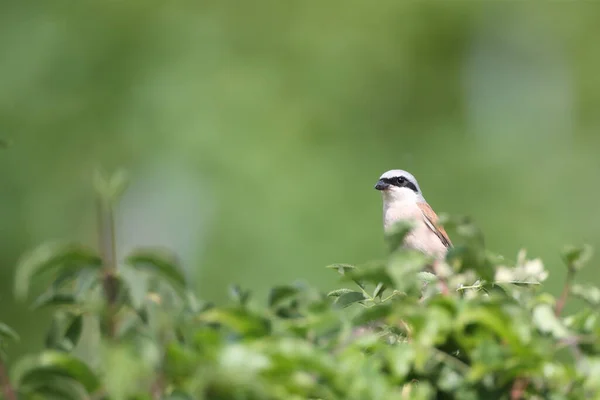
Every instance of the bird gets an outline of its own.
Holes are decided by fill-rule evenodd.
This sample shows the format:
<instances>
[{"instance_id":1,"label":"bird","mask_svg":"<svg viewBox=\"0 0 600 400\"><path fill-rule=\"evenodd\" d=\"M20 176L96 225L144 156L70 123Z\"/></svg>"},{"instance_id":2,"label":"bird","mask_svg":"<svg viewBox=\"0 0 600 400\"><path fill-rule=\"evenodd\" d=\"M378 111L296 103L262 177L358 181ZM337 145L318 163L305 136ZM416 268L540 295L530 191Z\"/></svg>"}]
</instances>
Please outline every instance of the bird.
<instances>
[{"instance_id":1,"label":"bird","mask_svg":"<svg viewBox=\"0 0 600 400\"><path fill-rule=\"evenodd\" d=\"M399 169L395 169L382 173L374 188L381 192L383 201L383 219L384 231L388 232L398 221L406 221L415 223L413 227L403 240L403 246L420 251L425 254L439 260L443 260L447 253L448 249L452 247L452 243L443 227L439 224L437 215L425 199L416 178L409 172Z\"/></svg>"}]
</instances>

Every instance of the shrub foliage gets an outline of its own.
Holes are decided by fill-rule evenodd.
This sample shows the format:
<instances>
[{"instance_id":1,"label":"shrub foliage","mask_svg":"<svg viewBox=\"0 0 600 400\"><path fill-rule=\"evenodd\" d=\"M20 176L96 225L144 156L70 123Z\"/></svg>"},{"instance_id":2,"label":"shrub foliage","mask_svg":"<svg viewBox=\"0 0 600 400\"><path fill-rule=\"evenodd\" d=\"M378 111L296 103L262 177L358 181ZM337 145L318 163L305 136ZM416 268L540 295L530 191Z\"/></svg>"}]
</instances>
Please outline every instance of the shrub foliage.
<instances>
[{"instance_id":1,"label":"shrub foliage","mask_svg":"<svg viewBox=\"0 0 600 400\"><path fill-rule=\"evenodd\" d=\"M388 259L360 265L337 264L327 267L340 276L341 287L326 294L304 285L272 287L266 305L250 301L250 292L233 285L230 304L216 306L196 298L175 256L165 249L141 248L119 260L115 247L113 208L126 183L124 177L118 174L109 179L97 177L99 247L95 249L72 243L44 244L23 257L18 266L14 293L23 299L43 286L44 290L33 302L33 307L53 309L53 319L47 330L44 351L11 361L3 355L0 365L0 382L4 399L171 399L383 399L586 399L600 396L599 315L600 289L575 283L576 273L591 256L588 247L566 249L562 254L568 272L564 290L558 299L542 289L547 273L539 260L528 259L523 251L511 262L485 250L480 232L467 220L445 220L457 243L443 263L433 263L423 255L396 246L410 227L402 226L388 238L391 250ZM0 325L0 343L3 349L18 337L7 325ZM573 296L581 300L578 311L563 316L564 303Z\"/></svg>"}]
</instances>

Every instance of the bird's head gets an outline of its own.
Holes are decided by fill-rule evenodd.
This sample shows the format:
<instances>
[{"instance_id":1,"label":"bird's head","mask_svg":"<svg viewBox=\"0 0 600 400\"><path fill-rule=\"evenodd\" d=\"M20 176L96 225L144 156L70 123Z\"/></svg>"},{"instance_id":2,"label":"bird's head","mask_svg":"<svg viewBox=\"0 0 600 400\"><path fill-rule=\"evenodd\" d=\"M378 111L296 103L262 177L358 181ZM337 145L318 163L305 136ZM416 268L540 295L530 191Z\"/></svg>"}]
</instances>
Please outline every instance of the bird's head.
<instances>
[{"instance_id":1,"label":"bird's head","mask_svg":"<svg viewBox=\"0 0 600 400\"><path fill-rule=\"evenodd\" d=\"M402 170L390 170L381 175L375 187L376 190L379 190L382 194L384 201L389 202L410 201L412 200L416 202L421 201L425 201L417 181L413 175L406 171Z\"/></svg>"}]
</instances>

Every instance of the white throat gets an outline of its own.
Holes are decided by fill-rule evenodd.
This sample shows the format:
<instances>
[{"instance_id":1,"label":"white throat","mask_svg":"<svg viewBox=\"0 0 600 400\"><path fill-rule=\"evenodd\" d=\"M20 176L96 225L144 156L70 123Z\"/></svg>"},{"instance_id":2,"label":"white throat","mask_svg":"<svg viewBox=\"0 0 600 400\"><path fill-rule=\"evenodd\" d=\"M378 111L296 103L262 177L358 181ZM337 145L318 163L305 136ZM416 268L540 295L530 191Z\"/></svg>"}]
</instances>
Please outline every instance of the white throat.
<instances>
[{"instance_id":1,"label":"white throat","mask_svg":"<svg viewBox=\"0 0 600 400\"><path fill-rule=\"evenodd\" d=\"M417 204L425 201L422 196L407 188L400 188L394 187L382 192L383 204L383 216L384 228L386 230L399 221L408 220L422 220L422 212Z\"/></svg>"}]
</instances>

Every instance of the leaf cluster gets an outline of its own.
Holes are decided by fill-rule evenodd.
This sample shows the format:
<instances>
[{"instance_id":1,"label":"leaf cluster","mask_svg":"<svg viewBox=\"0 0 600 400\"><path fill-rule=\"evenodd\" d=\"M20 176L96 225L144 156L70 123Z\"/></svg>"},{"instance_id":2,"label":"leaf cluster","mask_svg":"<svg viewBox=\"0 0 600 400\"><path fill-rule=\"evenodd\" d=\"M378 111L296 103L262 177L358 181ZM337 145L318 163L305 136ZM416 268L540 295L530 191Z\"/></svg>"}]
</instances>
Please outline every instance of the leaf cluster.
<instances>
[{"instance_id":1,"label":"leaf cluster","mask_svg":"<svg viewBox=\"0 0 600 400\"><path fill-rule=\"evenodd\" d=\"M398 246L408 229L401 226L389 239L391 251L387 259L361 265L337 264L327 267L340 276L341 287L325 294L303 284L272 287L266 304L253 303L250 291L232 285L229 304L215 306L196 298L177 259L167 249L139 249L121 258L116 258L111 208L124 188L123 179L99 180L99 249L73 244L44 244L25 256L18 265L15 293L24 300L35 287L45 287L32 304L36 308L51 308L55 314L47 331L44 350L13 362L3 357L0 374L5 399L142 400L149 399L333 399L594 399L600 395L599 288L575 283L576 272L591 258L588 247L566 249L562 256L570 273L562 295L557 299L542 289L548 274L540 260L531 260L521 251L513 262L486 251L479 231L466 219L444 220L458 242L442 263ZM568 315L561 314L565 301L573 296L582 299L585 306ZM3 347L17 336L9 327L0 324L0 343ZM10 365L8 376L2 376L5 365Z\"/></svg>"}]
</instances>

